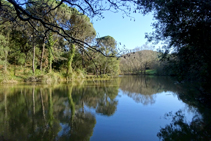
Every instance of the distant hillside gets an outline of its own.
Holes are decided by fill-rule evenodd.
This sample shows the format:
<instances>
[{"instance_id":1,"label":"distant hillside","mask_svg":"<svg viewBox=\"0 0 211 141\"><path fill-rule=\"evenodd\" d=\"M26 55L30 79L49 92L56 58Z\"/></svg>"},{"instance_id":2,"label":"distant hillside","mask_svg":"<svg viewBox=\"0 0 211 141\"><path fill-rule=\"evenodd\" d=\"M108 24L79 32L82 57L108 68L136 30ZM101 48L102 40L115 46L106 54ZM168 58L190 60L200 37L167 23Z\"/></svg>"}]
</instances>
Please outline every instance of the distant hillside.
<instances>
[{"instance_id":1,"label":"distant hillside","mask_svg":"<svg viewBox=\"0 0 211 141\"><path fill-rule=\"evenodd\" d=\"M139 51L132 53L123 55L120 62L120 67L121 73L125 74L128 73L133 73L131 74L138 73L145 74L147 69L148 70L151 69L151 70L159 68L158 67L160 62L159 61L159 55L160 53L155 51L149 50L141 50L143 51Z\"/></svg>"}]
</instances>

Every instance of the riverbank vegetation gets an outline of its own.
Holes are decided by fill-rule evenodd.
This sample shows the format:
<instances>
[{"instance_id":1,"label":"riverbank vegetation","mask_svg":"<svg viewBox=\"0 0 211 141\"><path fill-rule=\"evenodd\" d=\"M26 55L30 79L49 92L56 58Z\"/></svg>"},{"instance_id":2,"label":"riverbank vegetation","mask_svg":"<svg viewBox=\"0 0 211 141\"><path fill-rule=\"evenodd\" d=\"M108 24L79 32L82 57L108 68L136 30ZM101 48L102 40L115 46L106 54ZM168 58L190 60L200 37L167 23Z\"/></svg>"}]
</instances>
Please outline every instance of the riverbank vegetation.
<instances>
[{"instance_id":1,"label":"riverbank vegetation","mask_svg":"<svg viewBox=\"0 0 211 141\"><path fill-rule=\"evenodd\" d=\"M113 115L117 108L119 93L125 94L136 102L145 105L151 105L155 103L155 93L172 92L181 100L188 105L189 110L196 108L196 115L189 124L180 110L174 114L168 112L165 118L172 118L171 123L161 128L157 135L161 140L177 140L184 136L184 140L210 140L211 130L210 112L211 90L210 86L211 74L211 1L204 0L89 0L0 0L0 83L41 82L52 84L38 86L34 85L19 87L8 85L1 86L0 95L0 118L2 125L0 129L0 140L17 140L43 139L48 140L56 139L67 140L90 140L97 122L93 112L109 117ZM148 41L156 44L161 43L162 47L157 51L151 51L143 48L134 52L119 50L117 41L111 36L98 37L93 25L92 20L104 19L103 12L108 10L114 12L122 12L124 17L126 16L134 20L130 13L139 13L143 15L153 12L154 20L152 33L145 34ZM142 76L121 80L117 79L113 81L96 81L96 79L109 79L120 74L133 74ZM129 104L124 104L122 117L126 119L124 114L131 115L132 110L124 107L134 105L130 102ZM177 81L172 81L168 78L151 77L145 75L162 75L175 76ZM54 82L68 81L77 80L63 86L57 83L53 86ZM163 107L156 109L147 110L147 114L159 111ZM165 98L162 104L167 101L170 105L174 105L170 98ZM151 117L159 117L150 115L150 124L154 124ZM190 87L184 82L193 82ZM116 130L121 126L111 126ZM135 118L139 120L132 123L140 123L140 118ZM84 78L89 80L83 85ZM103 120L102 128L107 121ZM120 129L132 129L124 127ZM143 130L147 129L142 125ZM55 138L57 133L59 138ZM135 116L137 112L135 107Z\"/></svg>"},{"instance_id":2,"label":"riverbank vegetation","mask_svg":"<svg viewBox=\"0 0 211 141\"><path fill-rule=\"evenodd\" d=\"M18 71L24 74L29 73L27 79L31 76L46 76L48 78L52 76L56 76L58 80L72 80L75 78L85 78L85 74L90 74L103 77L118 75L119 72L124 73L168 75L176 76L179 82L188 81L197 81L207 85L211 78L210 49L211 40L210 37L210 2L193 0L189 1L158 1L154 0L150 1L146 0L139 1L133 0L123 1L119 0L109 1L105 0L107 5L96 0L90 1L84 1L80 0L72 1L68 0L56 1L25 0L25 4L18 1L5 0L1 0L0 11L0 20L1 24L0 29L0 50L1 76L2 80L11 81L16 78L26 77L27 75L17 76ZM116 12L121 11L129 17L131 13L140 13L145 14L153 12L156 21L153 23L154 31L146 35L149 41L156 43L161 42L163 46L159 52L148 51L124 52L117 50L117 43L112 36L98 37L90 19L94 17L103 18L103 11L108 10ZM121 57L120 70L119 67L119 62L116 57ZM134 7L130 5L133 3Z\"/></svg>"},{"instance_id":3,"label":"riverbank vegetation","mask_svg":"<svg viewBox=\"0 0 211 141\"><path fill-rule=\"evenodd\" d=\"M18 81L33 82L42 82L69 81L74 79L95 78L105 78L118 75L119 67L119 62L116 58L117 52L117 44L114 38L110 36L100 37L102 38L96 38L96 32L89 18L81 13L77 10L65 4L63 4L55 11L48 13L54 15L54 17L46 15L45 18L46 21L52 21L57 26L63 26L65 34L71 35L71 40L69 40L57 32L47 31L45 26L34 20L30 20L29 22L25 22L19 19L15 21L11 21L6 14L5 11L11 13L11 18L15 18L15 7L6 1L1 1L4 8L0 20L1 21L0 30L0 81L6 83L14 83ZM49 8L41 9L38 7L33 6L28 3L25 10L29 10L31 12L32 9L40 14ZM46 1L47 5L55 6L58 1ZM33 1L39 4L43 3L40 1Z\"/></svg>"}]
</instances>

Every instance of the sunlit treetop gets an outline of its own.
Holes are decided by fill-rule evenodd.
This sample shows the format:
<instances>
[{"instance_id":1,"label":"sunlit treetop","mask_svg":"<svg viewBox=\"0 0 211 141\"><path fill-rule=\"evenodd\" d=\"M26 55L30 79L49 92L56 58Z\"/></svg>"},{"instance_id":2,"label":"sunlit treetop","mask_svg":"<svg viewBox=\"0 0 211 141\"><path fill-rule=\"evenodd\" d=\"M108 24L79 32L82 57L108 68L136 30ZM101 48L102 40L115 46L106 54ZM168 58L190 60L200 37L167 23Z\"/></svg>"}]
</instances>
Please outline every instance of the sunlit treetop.
<instances>
[{"instance_id":1,"label":"sunlit treetop","mask_svg":"<svg viewBox=\"0 0 211 141\"><path fill-rule=\"evenodd\" d=\"M85 20L82 21L90 21L89 17L90 18L96 17L101 19L103 16L103 12L106 11L118 12L121 11L123 15L131 16L129 15L133 12L136 12L133 7L137 5L137 0L1 0L0 6L0 10L1 14L0 17L5 20L1 20L1 22L8 20L13 22L18 21L22 21L26 22L32 26L37 33L37 25L43 26L44 30L41 34L45 34L49 31L56 33L61 36L69 42L77 44L86 48L92 48L91 45L84 41L84 39L80 39L75 36L70 34L66 32L67 25L61 23L67 22L64 19L70 19L72 15L81 15ZM96 34L93 30L92 35ZM90 24L89 26L94 26Z\"/></svg>"}]
</instances>

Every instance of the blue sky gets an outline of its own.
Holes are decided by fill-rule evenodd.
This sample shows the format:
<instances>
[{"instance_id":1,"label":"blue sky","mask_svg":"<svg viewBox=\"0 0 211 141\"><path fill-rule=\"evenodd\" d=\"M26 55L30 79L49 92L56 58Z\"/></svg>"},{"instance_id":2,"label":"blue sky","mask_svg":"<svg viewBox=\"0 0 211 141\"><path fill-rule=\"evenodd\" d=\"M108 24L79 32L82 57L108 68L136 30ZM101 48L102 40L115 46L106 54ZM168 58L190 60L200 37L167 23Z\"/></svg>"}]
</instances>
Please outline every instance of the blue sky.
<instances>
[{"instance_id":1,"label":"blue sky","mask_svg":"<svg viewBox=\"0 0 211 141\"><path fill-rule=\"evenodd\" d=\"M145 39L145 34L146 32L150 32L153 30L151 25L152 25L153 20L153 16L152 14L148 14L144 16L143 15L138 13L136 14L132 14L132 15L135 19L135 21L130 20L130 19L131 18L127 17L122 18L122 13L113 13L109 11L108 11L103 14L105 18L97 21L94 18L92 21L95 29L99 35L101 37L109 35L113 37L119 43L120 41L122 46L125 45L127 49L134 49L135 47L139 47L146 43L147 41L146 37Z\"/></svg>"}]
</instances>

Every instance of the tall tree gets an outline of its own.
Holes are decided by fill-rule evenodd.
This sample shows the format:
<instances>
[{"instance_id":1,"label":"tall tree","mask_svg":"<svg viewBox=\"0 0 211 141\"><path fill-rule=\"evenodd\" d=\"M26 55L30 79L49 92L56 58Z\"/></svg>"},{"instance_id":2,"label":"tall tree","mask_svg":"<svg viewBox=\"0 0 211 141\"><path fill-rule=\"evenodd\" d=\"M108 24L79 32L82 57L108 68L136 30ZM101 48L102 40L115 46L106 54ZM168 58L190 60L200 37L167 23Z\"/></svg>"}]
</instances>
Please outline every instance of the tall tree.
<instances>
[{"instance_id":1,"label":"tall tree","mask_svg":"<svg viewBox=\"0 0 211 141\"><path fill-rule=\"evenodd\" d=\"M100 51L95 48L94 49L90 43L84 42L84 39L82 40L75 37L67 32L66 31L66 27L61 24L58 24L58 20L56 20L58 16L58 13L63 13L67 12L67 10L63 10L60 12L56 11L60 8L65 4L73 8L72 10L73 12L74 8L78 10L81 14L79 15L86 15L91 18L95 16L98 16L98 18L103 18L102 12L106 10L110 10L115 12L119 11L123 11L125 15L130 15L130 12L136 12L136 11L132 9L132 7L131 3L136 4L137 4L137 0L128 0L124 1L120 0L115 0L111 1L109 0L105 0L104 2L97 0L90 1L84 0L78 0L72 1L72 0L50 1L50 2L46 0L38 1L40 0L35 1L35 0L31 1L27 0L22 1L16 0L2 0L0 5L1 15L5 16L6 21L7 20L11 20L11 19L15 21L19 19L30 24L37 32L37 25L41 25L44 27L44 31L42 33L44 34L49 31L53 31L53 32L58 34L67 40L68 42L73 43L88 49ZM48 20L47 16L48 17L52 17L50 18L55 20ZM9 11L13 11L10 14ZM42 9L42 12L39 11Z\"/></svg>"},{"instance_id":2,"label":"tall tree","mask_svg":"<svg viewBox=\"0 0 211 141\"><path fill-rule=\"evenodd\" d=\"M0 34L0 63L3 64L4 68L4 73L7 73L7 67L8 61L7 60L9 49L8 44L9 46L8 42L9 44L9 37L7 38L4 36Z\"/></svg>"},{"instance_id":3,"label":"tall tree","mask_svg":"<svg viewBox=\"0 0 211 141\"><path fill-rule=\"evenodd\" d=\"M211 18L211 2L206 0L205 1L199 0L180 1L176 0L150 0L152 1L144 0L140 0L139 3L139 8L144 8L143 13L152 12L153 10L156 21L153 25L155 30L152 34L148 34L147 36L149 40L160 41L165 41L168 45L163 47L167 50L166 51L163 56L168 58L167 54L171 51L175 51L177 57L175 65L177 65L175 73L179 76L180 80L187 79L192 80L209 81L211 77L210 73L211 71L211 63L207 60L211 60L211 56L209 55L211 52L211 40L210 36L211 32L210 22Z\"/></svg>"},{"instance_id":4,"label":"tall tree","mask_svg":"<svg viewBox=\"0 0 211 141\"><path fill-rule=\"evenodd\" d=\"M49 69L49 73L53 72L52 71L52 67L53 55L53 47L56 41L53 40L53 35L54 34L50 33L48 43L48 55Z\"/></svg>"},{"instance_id":5,"label":"tall tree","mask_svg":"<svg viewBox=\"0 0 211 141\"><path fill-rule=\"evenodd\" d=\"M117 44L114 38L110 36L103 36L105 37L97 38L98 47L101 52L107 56L106 58L104 57L100 58L102 59L100 65L100 71L102 67L103 73L104 74L105 74L109 72L111 73L112 71L117 72L118 72L118 67L115 65L118 64L118 60L115 58L110 58L117 55Z\"/></svg>"},{"instance_id":6,"label":"tall tree","mask_svg":"<svg viewBox=\"0 0 211 141\"><path fill-rule=\"evenodd\" d=\"M71 46L70 50L68 54L67 67L67 74L66 72L67 77L70 75L72 75L72 64L73 58L75 55L75 45L73 44L71 44Z\"/></svg>"}]
</instances>

